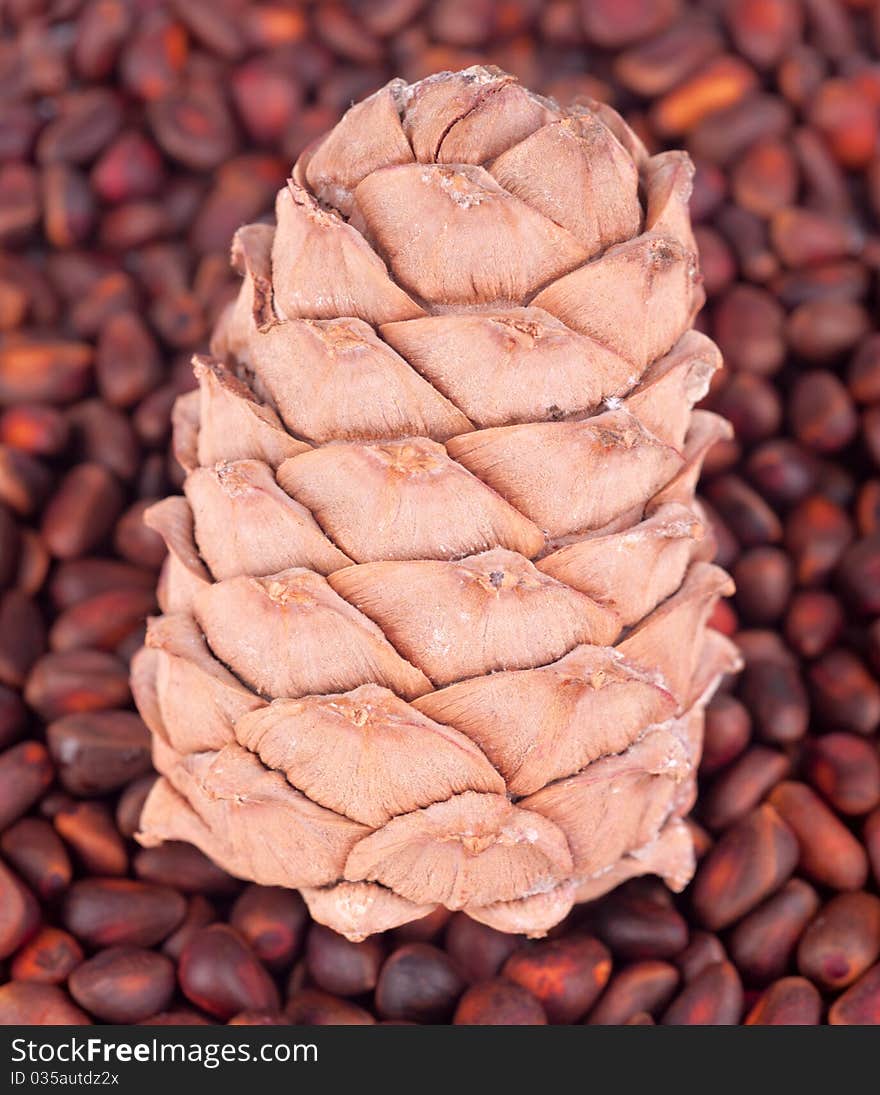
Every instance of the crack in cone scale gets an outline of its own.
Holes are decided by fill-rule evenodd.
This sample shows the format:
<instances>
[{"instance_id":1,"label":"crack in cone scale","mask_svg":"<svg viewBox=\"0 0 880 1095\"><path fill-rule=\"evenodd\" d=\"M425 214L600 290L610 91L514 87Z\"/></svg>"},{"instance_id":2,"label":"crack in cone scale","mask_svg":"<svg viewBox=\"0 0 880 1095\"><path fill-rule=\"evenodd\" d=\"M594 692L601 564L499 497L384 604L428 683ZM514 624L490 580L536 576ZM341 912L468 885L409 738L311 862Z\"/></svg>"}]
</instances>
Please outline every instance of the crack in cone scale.
<instances>
[{"instance_id":1,"label":"crack in cone scale","mask_svg":"<svg viewBox=\"0 0 880 1095\"><path fill-rule=\"evenodd\" d=\"M161 608L133 665L133 686L160 774L141 815L140 842L189 841L238 878L300 889L315 919L356 940L423 916L441 904L502 930L541 936L573 907L636 875L653 872L680 890L693 872L693 848L683 819L693 802L706 702L738 657L731 643L706 625L718 597L732 592L729 576L712 564L713 542L694 492L704 454L730 428L716 415L694 410L721 361L715 345L690 327L703 299L687 208L692 170L684 152L650 155L616 113L595 102L562 108L494 69L475 68L407 84L397 79L349 111L335 129L303 153L276 202L276 226L249 225L236 233L232 256L243 283L195 369L199 390L179 398L174 413L175 452L186 473L184 495L155 504L146 517L169 547L159 589Z\"/></svg>"}]
</instances>

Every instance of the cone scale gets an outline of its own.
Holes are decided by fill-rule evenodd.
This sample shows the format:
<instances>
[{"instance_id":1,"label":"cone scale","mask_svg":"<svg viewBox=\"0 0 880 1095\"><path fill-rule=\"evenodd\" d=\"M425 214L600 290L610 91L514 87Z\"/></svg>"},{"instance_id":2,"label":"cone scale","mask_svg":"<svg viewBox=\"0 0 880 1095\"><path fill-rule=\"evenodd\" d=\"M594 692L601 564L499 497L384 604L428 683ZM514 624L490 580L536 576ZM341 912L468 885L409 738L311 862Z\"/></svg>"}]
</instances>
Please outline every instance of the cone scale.
<instances>
[{"instance_id":1,"label":"cone scale","mask_svg":"<svg viewBox=\"0 0 880 1095\"><path fill-rule=\"evenodd\" d=\"M706 700L738 660L730 643L706 625L717 598L732 591L729 576L711 563L713 544L694 492L703 456L729 428L719 417L693 409L720 363L717 348L691 326L702 296L687 208L692 170L685 153L650 155L614 111L595 103L562 109L497 70L476 68L407 85L398 79L350 110L334 130L304 153L276 203L276 224L242 227L232 247L243 286L195 367L199 388L179 400L174 413L175 452L186 472L183 498L166 499L147 514L170 550L159 586L161 609L132 668L136 701L153 734L157 781L142 812L140 842L190 841L236 877L301 890L315 919L354 939L406 923L444 904L504 931L543 935L573 907L638 874L654 873L679 890L693 873L693 849L683 818L693 803Z\"/></svg>"}]
</instances>

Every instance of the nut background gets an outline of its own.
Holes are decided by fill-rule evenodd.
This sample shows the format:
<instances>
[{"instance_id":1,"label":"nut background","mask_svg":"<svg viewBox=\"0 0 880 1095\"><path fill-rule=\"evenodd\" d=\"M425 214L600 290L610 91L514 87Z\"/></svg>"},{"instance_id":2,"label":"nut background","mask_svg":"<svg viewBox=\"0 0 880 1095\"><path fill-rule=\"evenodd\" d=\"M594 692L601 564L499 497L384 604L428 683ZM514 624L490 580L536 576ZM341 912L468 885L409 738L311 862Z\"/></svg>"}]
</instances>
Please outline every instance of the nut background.
<instances>
[{"instance_id":1,"label":"nut background","mask_svg":"<svg viewBox=\"0 0 880 1095\"><path fill-rule=\"evenodd\" d=\"M873 1022L880 1020L877 874L880 870L880 686L880 342L876 330L880 23L875 6L855 0L743 0L705 3L499 0L391 0L313 5L171 0L12 0L4 7L0 65L0 862L1 1021L144 1020L160 1014L214 1021L287 1016L292 1021L458 1021ZM732 570L739 590L714 623L738 641L748 665L736 688L712 701L695 828L705 853L695 881L680 899L645 880L578 911L551 941L527 945L453 916L355 945L310 925L295 895L237 884L184 845L141 850L130 839L150 777L146 734L131 710L126 663L139 644L163 550L139 515L181 481L167 448L171 402L192 385L189 362L235 287L227 267L227 243L237 225L266 213L292 159L349 104L398 73L408 79L487 60L516 73L528 85L567 100L580 93L607 99L624 112L653 150L683 143L699 165L692 204L708 299L699 323L720 345L728 363L704 404L734 421L738 438L711 451L702 488L716 518L721 563Z\"/></svg>"}]
</instances>

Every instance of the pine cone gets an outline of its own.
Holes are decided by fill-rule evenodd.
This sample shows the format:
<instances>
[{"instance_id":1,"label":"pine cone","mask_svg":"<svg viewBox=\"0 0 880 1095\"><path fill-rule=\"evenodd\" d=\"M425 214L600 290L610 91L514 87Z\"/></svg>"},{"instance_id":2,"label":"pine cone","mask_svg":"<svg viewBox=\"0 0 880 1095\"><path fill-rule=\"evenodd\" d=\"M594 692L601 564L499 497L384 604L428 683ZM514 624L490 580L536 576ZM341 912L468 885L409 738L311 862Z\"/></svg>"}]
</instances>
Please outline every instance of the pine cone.
<instances>
[{"instance_id":1,"label":"pine cone","mask_svg":"<svg viewBox=\"0 0 880 1095\"><path fill-rule=\"evenodd\" d=\"M354 939L416 919L441 904L503 930L541 935L582 902L637 874L657 873L679 890L693 873L693 851L682 817L692 806L706 700L737 659L731 644L706 624L717 598L731 591L729 576L709 562L713 548L694 491L704 453L729 427L710 412L692 411L720 362L715 345L690 327L703 300L687 209L693 169L683 152L650 156L618 115L596 102L563 110L495 69L473 68L407 85L398 79L350 110L334 130L304 154L277 200L276 227L254 224L238 231L232 252L243 286L195 368L200 390L179 399L174 416L176 455L187 472L184 493L153 506L147 519L169 545L159 593L164 616L152 621L132 674L138 704L154 735L158 780L143 810L141 842L190 841L239 878L301 889L315 918Z\"/></svg>"}]
</instances>

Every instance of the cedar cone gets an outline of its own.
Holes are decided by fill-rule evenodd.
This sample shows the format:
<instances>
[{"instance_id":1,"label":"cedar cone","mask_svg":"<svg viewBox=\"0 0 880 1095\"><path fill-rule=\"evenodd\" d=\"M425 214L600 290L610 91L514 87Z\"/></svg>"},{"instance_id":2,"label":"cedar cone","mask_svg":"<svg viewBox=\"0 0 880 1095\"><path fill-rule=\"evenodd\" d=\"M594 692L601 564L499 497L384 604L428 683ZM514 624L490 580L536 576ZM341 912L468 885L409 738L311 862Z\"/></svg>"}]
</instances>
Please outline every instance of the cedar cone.
<instances>
[{"instance_id":1,"label":"cedar cone","mask_svg":"<svg viewBox=\"0 0 880 1095\"><path fill-rule=\"evenodd\" d=\"M477 67L408 84L397 79L349 111L332 131L303 154L276 202L276 225L252 224L237 232L231 253L244 283L195 368L199 389L178 399L174 414L175 451L187 474L183 494L152 506L147 519L169 546L160 587L161 618L152 620L132 673L138 705L153 734L158 780L142 813L140 841L189 840L236 877L300 889L315 919L356 940L423 916L442 903L502 930L541 935L582 902L637 874L656 873L680 890L694 870L691 840L681 818L692 806L707 698L737 661L734 647L706 624L717 598L731 591L729 576L710 562L713 544L694 492L703 456L729 426L714 414L692 410L721 361L714 343L690 327L703 299L687 208L693 167L681 151L651 156L614 110L594 102L563 109L495 69Z\"/></svg>"}]
</instances>

